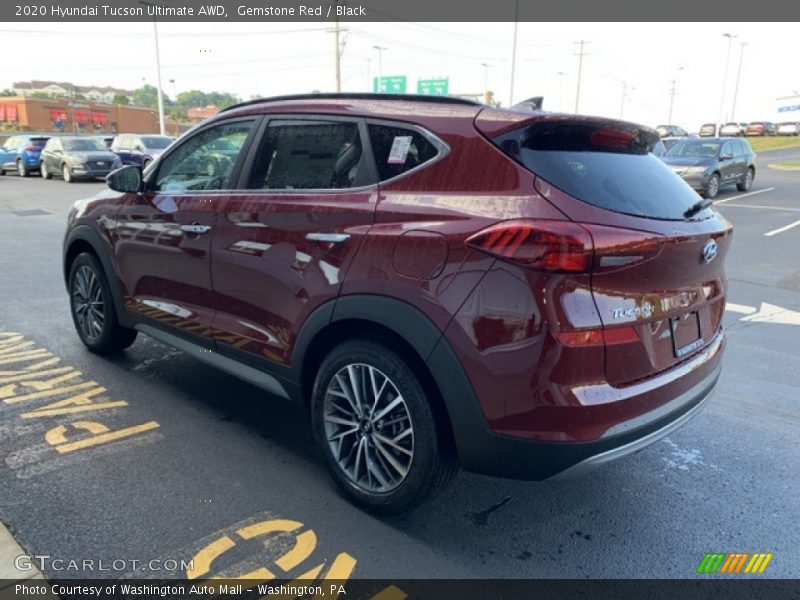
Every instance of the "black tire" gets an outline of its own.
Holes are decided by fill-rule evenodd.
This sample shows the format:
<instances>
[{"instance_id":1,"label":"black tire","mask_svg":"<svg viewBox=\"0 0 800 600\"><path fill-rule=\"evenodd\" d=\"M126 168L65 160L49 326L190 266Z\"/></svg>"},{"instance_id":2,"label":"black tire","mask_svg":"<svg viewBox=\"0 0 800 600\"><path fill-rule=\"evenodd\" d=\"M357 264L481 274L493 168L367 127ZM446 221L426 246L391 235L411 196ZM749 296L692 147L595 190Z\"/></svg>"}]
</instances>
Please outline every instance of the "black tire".
<instances>
[{"instance_id":1,"label":"black tire","mask_svg":"<svg viewBox=\"0 0 800 600\"><path fill-rule=\"evenodd\" d=\"M412 509L441 493L450 483L457 471L457 462L452 444L442 430L442 424L438 423L422 384L414 372L402 358L387 346L371 340L359 338L347 341L334 348L323 361L318 371L312 392L311 411L314 436L322 451L329 471L340 488L353 503L373 513L389 514ZM341 442L338 446L339 458L335 453L325 427L337 427L326 422L325 417L341 413L330 412L331 385L335 388L334 377L349 365L365 370L371 368L381 376L385 376L404 402L398 410L405 411L406 420L396 418L395 413L388 413L388 421L396 423L391 427L411 428L413 436L408 434L411 453L405 473L400 477L400 471L391 471L390 464L379 451L378 444L385 450L391 448L374 439L384 433L383 441L395 433L381 428L383 403L373 403L374 411L368 410L366 420L370 418L381 419L364 434L364 420L344 445L351 445L351 452L356 451L355 482L338 460L344 455ZM365 437L364 460L381 472L401 478L383 491L367 489L369 482L358 482L358 445L361 437ZM393 403L399 397L388 390L384 395L378 394L385 404ZM368 479L372 474L365 461L364 467ZM378 488L383 483L373 477ZM361 387L362 394L368 393L367 388ZM368 451L373 451L373 460L369 458ZM396 436L391 441L399 443Z\"/></svg>"},{"instance_id":2,"label":"black tire","mask_svg":"<svg viewBox=\"0 0 800 600\"><path fill-rule=\"evenodd\" d=\"M17 172L18 176L23 177L28 177L30 172L29 171L23 160L19 159L17 161Z\"/></svg>"},{"instance_id":3,"label":"black tire","mask_svg":"<svg viewBox=\"0 0 800 600\"><path fill-rule=\"evenodd\" d=\"M62 167L62 177L65 182L70 183L74 183L75 179L72 174L71 170L67 164L63 164Z\"/></svg>"},{"instance_id":4,"label":"black tire","mask_svg":"<svg viewBox=\"0 0 800 600\"><path fill-rule=\"evenodd\" d=\"M704 193L704 196L709 199L712 199L716 197L719 191L720 183L720 177L718 173L714 173L709 180Z\"/></svg>"},{"instance_id":5,"label":"black tire","mask_svg":"<svg viewBox=\"0 0 800 600\"><path fill-rule=\"evenodd\" d=\"M52 177L52 173L50 173L47 169L44 161L41 161L40 166L40 174L42 178L47 179L51 179Z\"/></svg>"},{"instance_id":6,"label":"black tire","mask_svg":"<svg viewBox=\"0 0 800 600\"><path fill-rule=\"evenodd\" d=\"M751 189L754 178L754 169L751 167L749 167L744 177L741 181L737 183L737 189L743 192L747 191Z\"/></svg>"},{"instance_id":7,"label":"black tire","mask_svg":"<svg viewBox=\"0 0 800 600\"><path fill-rule=\"evenodd\" d=\"M102 268L95 257L88 253L81 253L75 258L70 269L69 282L70 310L77 333L83 343L91 351L98 354L107 354L119 352L130 346L136 340L137 334L135 330L123 327L119 324L111 291ZM95 317L97 306L94 314L87 311L80 311L79 306L88 298L101 301L99 308L102 312L102 319ZM99 288L99 296L95 286L83 285L89 272L96 278L96 284ZM81 317L79 313L86 314L86 318Z\"/></svg>"}]
</instances>

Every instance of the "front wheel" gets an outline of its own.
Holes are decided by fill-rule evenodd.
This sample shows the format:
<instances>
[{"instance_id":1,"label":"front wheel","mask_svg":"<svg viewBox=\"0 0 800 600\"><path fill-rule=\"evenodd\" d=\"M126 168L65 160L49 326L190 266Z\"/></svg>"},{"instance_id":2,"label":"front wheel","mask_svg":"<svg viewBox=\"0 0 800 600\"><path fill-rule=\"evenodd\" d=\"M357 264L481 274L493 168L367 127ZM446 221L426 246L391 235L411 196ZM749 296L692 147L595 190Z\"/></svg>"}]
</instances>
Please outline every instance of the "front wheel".
<instances>
[{"instance_id":1,"label":"front wheel","mask_svg":"<svg viewBox=\"0 0 800 600\"><path fill-rule=\"evenodd\" d=\"M43 160L40 165L40 173L42 178L46 179L50 179L53 175L48 171L46 167L46 164Z\"/></svg>"},{"instance_id":2,"label":"front wheel","mask_svg":"<svg viewBox=\"0 0 800 600\"><path fill-rule=\"evenodd\" d=\"M440 432L426 392L412 369L392 349L371 340L355 339L339 345L325 359L319 369L313 389L311 410L315 437L322 449L330 473L349 499L364 508L375 512L392 513L412 508L435 496L447 487L456 471L456 461L451 445Z\"/></svg>"},{"instance_id":3,"label":"front wheel","mask_svg":"<svg viewBox=\"0 0 800 600\"><path fill-rule=\"evenodd\" d=\"M29 171L23 160L21 160L21 159L17 161L17 172L20 177L28 177L29 173Z\"/></svg>"},{"instance_id":4,"label":"front wheel","mask_svg":"<svg viewBox=\"0 0 800 600\"><path fill-rule=\"evenodd\" d=\"M68 183L72 183L74 182L74 178L70 169L68 165L64 164L62 168L62 172L63 180Z\"/></svg>"},{"instance_id":5,"label":"front wheel","mask_svg":"<svg viewBox=\"0 0 800 600\"><path fill-rule=\"evenodd\" d=\"M82 253L76 257L71 267L69 279L70 308L76 330L81 340L90 351L100 354L105 354L121 351L133 343L137 335L136 330L122 327L118 321L110 289L101 266L95 257L88 253Z\"/></svg>"},{"instance_id":6,"label":"front wheel","mask_svg":"<svg viewBox=\"0 0 800 600\"><path fill-rule=\"evenodd\" d=\"M752 186L754 178L754 171L752 168L748 168L746 173L744 177L741 181L737 183L737 189L740 191L748 191Z\"/></svg>"},{"instance_id":7,"label":"front wheel","mask_svg":"<svg viewBox=\"0 0 800 600\"><path fill-rule=\"evenodd\" d=\"M714 173L711 177L706 187L705 194L705 198L712 199L716 197L719 191L720 182L720 178L718 174Z\"/></svg>"}]
</instances>

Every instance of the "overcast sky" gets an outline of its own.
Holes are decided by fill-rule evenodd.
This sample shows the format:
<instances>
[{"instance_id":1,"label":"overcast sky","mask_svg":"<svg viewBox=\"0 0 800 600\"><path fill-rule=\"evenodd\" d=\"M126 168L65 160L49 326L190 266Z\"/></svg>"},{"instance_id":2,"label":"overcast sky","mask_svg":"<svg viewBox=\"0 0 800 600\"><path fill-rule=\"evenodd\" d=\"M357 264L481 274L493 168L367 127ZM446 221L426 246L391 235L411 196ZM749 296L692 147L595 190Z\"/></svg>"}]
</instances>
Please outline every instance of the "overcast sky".
<instances>
[{"instance_id":1,"label":"overcast sky","mask_svg":"<svg viewBox=\"0 0 800 600\"><path fill-rule=\"evenodd\" d=\"M746 42L735 114L736 120L775 119L775 98L800 92L800 75L788 42L797 36L797 23L697 24L675 23L523 23L519 24L514 101L537 95L545 96L545 109L574 111L578 67L577 40L587 40L579 107L581 113L619 117L622 105L623 81L628 85L623 117L653 126L668 120L671 80L678 78L672 121L691 130L718 118L728 42L725 31L739 36L732 45L723 119L730 117L742 41ZM332 25L320 23L160 23L159 34L164 91L170 96L188 89L228 91L243 97L335 90ZM407 75L409 92L415 92L417 78L450 77L450 93L480 93L483 89L486 63L488 67L488 86L505 106L509 102L513 23L344 23L341 89L354 92L372 90L368 78L378 75L378 52L373 46L383 46L382 75ZM83 85L108 85L130 88L156 83L152 23L0 23L0 35L8 52L0 74L0 87L10 87L14 81L37 79L68 81Z\"/></svg>"}]
</instances>

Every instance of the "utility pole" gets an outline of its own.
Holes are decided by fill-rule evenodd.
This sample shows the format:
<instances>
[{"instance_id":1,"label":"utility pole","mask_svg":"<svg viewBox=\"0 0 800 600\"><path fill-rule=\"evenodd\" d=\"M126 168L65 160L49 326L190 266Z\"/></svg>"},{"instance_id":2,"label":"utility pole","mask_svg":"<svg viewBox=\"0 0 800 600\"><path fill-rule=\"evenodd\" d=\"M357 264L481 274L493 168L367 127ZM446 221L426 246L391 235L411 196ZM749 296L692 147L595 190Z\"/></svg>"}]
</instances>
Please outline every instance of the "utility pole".
<instances>
[{"instance_id":1,"label":"utility pole","mask_svg":"<svg viewBox=\"0 0 800 600\"><path fill-rule=\"evenodd\" d=\"M513 106L514 87L516 60L517 38L519 14L519 0L516 0L515 5L514 23L512 47L510 82L509 101L509 106Z\"/></svg>"},{"instance_id":2,"label":"utility pole","mask_svg":"<svg viewBox=\"0 0 800 600\"><path fill-rule=\"evenodd\" d=\"M685 67L679 67L677 71L675 76L671 82L670 95L670 101L668 117L667 124L670 125L672 124L672 119L674 103L674 99L677 92L677 85L678 75ZM716 126L719 127L719 125Z\"/></svg>"},{"instance_id":3,"label":"utility pole","mask_svg":"<svg viewBox=\"0 0 800 600\"><path fill-rule=\"evenodd\" d=\"M726 88L728 76L729 64L732 41L739 36L729 33L724 33L723 36L728 38L728 42L722 87L721 97L717 123L719 128L723 121L723 112Z\"/></svg>"},{"instance_id":4,"label":"utility pole","mask_svg":"<svg viewBox=\"0 0 800 600\"><path fill-rule=\"evenodd\" d=\"M335 18L334 38L335 46L335 68L336 90L337 94L341 92L341 58L340 35L340 24L337 11Z\"/></svg>"},{"instance_id":5,"label":"utility pole","mask_svg":"<svg viewBox=\"0 0 800 600\"><path fill-rule=\"evenodd\" d=\"M582 69L583 57L587 55L584 49L587 42L586 40L581 40L575 43L581 47L579 51L576 55L579 59L578 67L577 82L576 94L575 107L575 113L577 114L579 110L580 89L581 87Z\"/></svg>"},{"instance_id":6,"label":"utility pole","mask_svg":"<svg viewBox=\"0 0 800 600\"><path fill-rule=\"evenodd\" d=\"M743 56L744 50L748 43L743 41L740 44L740 55L738 67L734 93L733 104L731 110L730 120L735 122L735 112L738 94L741 72L742 68Z\"/></svg>"},{"instance_id":7,"label":"utility pole","mask_svg":"<svg viewBox=\"0 0 800 600\"><path fill-rule=\"evenodd\" d=\"M483 85L484 97L489 88L488 87L488 72L491 65L487 63L481 63L481 65L484 69L484 81Z\"/></svg>"},{"instance_id":8,"label":"utility pole","mask_svg":"<svg viewBox=\"0 0 800 600\"><path fill-rule=\"evenodd\" d=\"M566 73L560 70L557 74L558 74L560 79L559 94L559 112L563 112L563 107L564 85L564 80Z\"/></svg>"}]
</instances>

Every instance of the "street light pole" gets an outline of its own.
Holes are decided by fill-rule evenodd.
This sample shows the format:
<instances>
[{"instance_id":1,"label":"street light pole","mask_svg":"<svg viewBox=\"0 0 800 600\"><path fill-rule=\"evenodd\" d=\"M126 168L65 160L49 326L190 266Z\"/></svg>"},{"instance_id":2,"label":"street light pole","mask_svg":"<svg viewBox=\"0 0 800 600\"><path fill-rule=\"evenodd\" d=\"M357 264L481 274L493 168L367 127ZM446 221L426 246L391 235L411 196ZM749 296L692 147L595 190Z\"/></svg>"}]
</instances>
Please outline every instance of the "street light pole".
<instances>
[{"instance_id":1,"label":"street light pole","mask_svg":"<svg viewBox=\"0 0 800 600\"><path fill-rule=\"evenodd\" d=\"M722 86L722 90L717 123L719 128L723 120L723 112L726 88L728 76L729 64L731 48L733 39L739 36L729 33L724 33L723 36L728 38L728 44Z\"/></svg>"},{"instance_id":2,"label":"street light pole","mask_svg":"<svg viewBox=\"0 0 800 600\"><path fill-rule=\"evenodd\" d=\"M738 94L741 72L742 68L743 56L744 50L748 43L743 41L740 44L740 55L738 67L734 93L733 104L731 110L730 120L735 122L735 112Z\"/></svg>"},{"instance_id":3,"label":"street light pole","mask_svg":"<svg viewBox=\"0 0 800 600\"><path fill-rule=\"evenodd\" d=\"M584 49L586 42L585 40L581 40L575 43L580 45L580 51L576 54L579 58L578 70L577 79L576 98L575 103L575 113L577 114L579 110L579 104L581 83L582 73L582 67L583 57L587 54Z\"/></svg>"},{"instance_id":4,"label":"street light pole","mask_svg":"<svg viewBox=\"0 0 800 600\"><path fill-rule=\"evenodd\" d=\"M378 51L378 73L376 91L377 93L381 93L382 68L382 52L388 48L377 45L375 45L372 47Z\"/></svg>"},{"instance_id":5,"label":"street light pole","mask_svg":"<svg viewBox=\"0 0 800 600\"><path fill-rule=\"evenodd\" d=\"M487 63L481 63L481 65L484 69L484 82L483 86L484 96L485 97L488 90L488 72L491 65Z\"/></svg>"},{"instance_id":6,"label":"street light pole","mask_svg":"<svg viewBox=\"0 0 800 600\"><path fill-rule=\"evenodd\" d=\"M560 82L559 87L559 112L563 112L563 106L564 84L564 80L566 73L562 71L558 72Z\"/></svg>"},{"instance_id":7,"label":"street light pole","mask_svg":"<svg viewBox=\"0 0 800 600\"><path fill-rule=\"evenodd\" d=\"M517 39L518 27L519 5L519 0L516 0L515 5L514 25L512 47L511 66L510 81L509 102L509 106L513 105L516 59Z\"/></svg>"},{"instance_id":8,"label":"street light pole","mask_svg":"<svg viewBox=\"0 0 800 600\"><path fill-rule=\"evenodd\" d=\"M154 41L156 62L157 80L156 78L157 88L157 98L159 118L160 134L165 136L165 129L164 108L162 94L160 58L157 22L154 16L153 27L154 25ZM139 0L139 3L147 6L154 6L154 4L145 0Z\"/></svg>"}]
</instances>

